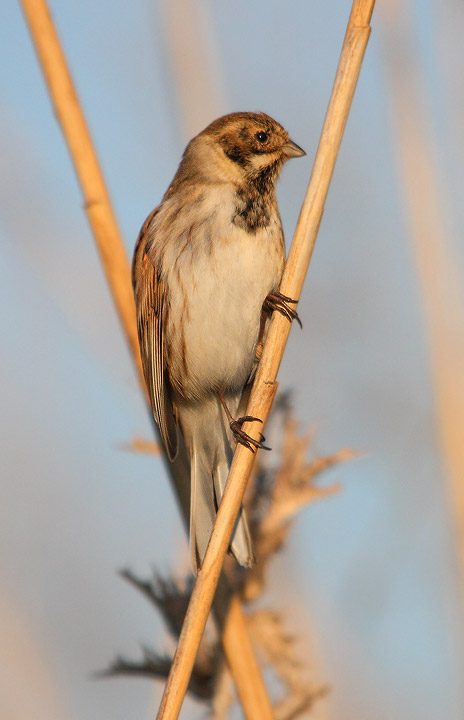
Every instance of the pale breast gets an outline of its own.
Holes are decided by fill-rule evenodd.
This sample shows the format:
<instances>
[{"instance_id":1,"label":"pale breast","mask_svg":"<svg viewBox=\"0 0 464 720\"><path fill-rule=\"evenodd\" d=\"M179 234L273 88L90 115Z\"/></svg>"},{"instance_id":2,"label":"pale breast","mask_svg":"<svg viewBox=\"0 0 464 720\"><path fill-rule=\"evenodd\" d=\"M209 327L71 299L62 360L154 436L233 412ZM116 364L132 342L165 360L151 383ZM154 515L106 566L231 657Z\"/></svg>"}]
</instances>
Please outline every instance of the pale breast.
<instances>
[{"instance_id":1,"label":"pale breast","mask_svg":"<svg viewBox=\"0 0 464 720\"><path fill-rule=\"evenodd\" d=\"M232 223L233 205L232 193L208 192L195 212L185 214L185 226L176 243L171 242L161 258L168 291L168 312L166 326L166 357L171 381L175 389L188 399L201 396L217 389L239 390L245 383L253 367L260 325L262 305L268 293L279 286L285 258L285 253L280 219L277 212L271 214L269 225L251 234Z\"/></svg>"}]
</instances>

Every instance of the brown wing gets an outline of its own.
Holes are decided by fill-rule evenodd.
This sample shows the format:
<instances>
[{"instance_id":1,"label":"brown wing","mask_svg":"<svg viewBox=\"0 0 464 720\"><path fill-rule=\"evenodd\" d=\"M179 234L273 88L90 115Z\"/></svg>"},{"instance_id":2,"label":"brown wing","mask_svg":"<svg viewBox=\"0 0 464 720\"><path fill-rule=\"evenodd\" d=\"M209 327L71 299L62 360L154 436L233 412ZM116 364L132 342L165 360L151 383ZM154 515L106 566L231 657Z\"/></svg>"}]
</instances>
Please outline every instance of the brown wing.
<instances>
[{"instance_id":1,"label":"brown wing","mask_svg":"<svg viewBox=\"0 0 464 720\"><path fill-rule=\"evenodd\" d=\"M177 430L170 395L170 387L164 363L163 332L163 307L165 295L165 288L158 272L146 251L147 233L151 221L157 211L156 208L147 219L142 228L135 249L132 270L132 275L137 313L137 323L143 370L153 412L157 424L168 455L171 460L175 457L177 450Z\"/></svg>"}]
</instances>

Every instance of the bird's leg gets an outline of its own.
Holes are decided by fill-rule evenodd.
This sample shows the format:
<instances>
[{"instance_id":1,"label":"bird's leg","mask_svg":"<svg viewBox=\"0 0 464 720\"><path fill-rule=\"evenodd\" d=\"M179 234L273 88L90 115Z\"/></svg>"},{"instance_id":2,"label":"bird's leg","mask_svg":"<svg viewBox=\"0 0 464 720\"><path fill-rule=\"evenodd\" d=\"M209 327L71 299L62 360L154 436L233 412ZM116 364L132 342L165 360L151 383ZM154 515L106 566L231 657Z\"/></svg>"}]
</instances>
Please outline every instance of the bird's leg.
<instances>
[{"instance_id":1,"label":"bird's leg","mask_svg":"<svg viewBox=\"0 0 464 720\"><path fill-rule=\"evenodd\" d=\"M221 391L218 390L218 395L224 410L235 441L243 445L254 452L253 446L260 449L270 450L271 448L265 446L263 443L265 439L263 435L260 433L261 440L257 441L241 429L243 424L246 422L256 421L262 423L261 419L251 416L244 416L237 419L233 418L228 408Z\"/></svg>"},{"instance_id":2,"label":"bird's leg","mask_svg":"<svg viewBox=\"0 0 464 720\"><path fill-rule=\"evenodd\" d=\"M266 325L268 318L268 312L263 305L262 311L261 312L260 325L258 337L258 341L256 349L255 357L255 361L259 362L261 358L264 344L264 333Z\"/></svg>"},{"instance_id":3,"label":"bird's leg","mask_svg":"<svg viewBox=\"0 0 464 720\"><path fill-rule=\"evenodd\" d=\"M268 294L263 304L263 308L269 311L277 311L284 315L289 321L296 320L302 329L302 323L296 311L287 304L292 303L296 304L298 301L284 295L277 291Z\"/></svg>"}]
</instances>

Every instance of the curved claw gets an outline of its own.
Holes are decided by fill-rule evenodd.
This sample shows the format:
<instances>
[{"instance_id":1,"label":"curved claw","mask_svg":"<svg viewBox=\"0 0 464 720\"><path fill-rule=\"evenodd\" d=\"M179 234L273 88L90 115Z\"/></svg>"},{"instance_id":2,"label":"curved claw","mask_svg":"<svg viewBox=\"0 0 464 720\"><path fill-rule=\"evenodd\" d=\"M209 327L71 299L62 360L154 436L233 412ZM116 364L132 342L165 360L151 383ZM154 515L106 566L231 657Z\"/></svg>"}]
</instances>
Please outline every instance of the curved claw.
<instances>
[{"instance_id":1,"label":"curved claw","mask_svg":"<svg viewBox=\"0 0 464 720\"><path fill-rule=\"evenodd\" d=\"M254 448L268 450L272 450L263 444L264 437L260 434L262 441L257 441L241 429L242 424L247 421L258 420L255 418L251 418L251 416L245 416L230 422L230 427L235 440L249 449L253 452L255 452Z\"/></svg>"},{"instance_id":2,"label":"curved claw","mask_svg":"<svg viewBox=\"0 0 464 720\"><path fill-rule=\"evenodd\" d=\"M276 296L277 294L279 298L287 303L297 304L298 302L298 300L293 299L287 296L286 296L279 292L280 293L275 293Z\"/></svg>"},{"instance_id":3,"label":"curved claw","mask_svg":"<svg viewBox=\"0 0 464 720\"><path fill-rule=\"evenodd\" d=\"M292 303L296 304L298 301L290 298L278 292L270 293L266 298L263 305L267 309L273 311L277 311L284 315L289 321L296 320L302 329L303 326L297 312L293 308L289 307L287 303Z\"/></svg>"},{"instance_id":4,"label":"curved claw","mask_svg":"<svg viewBox=\"0 0 464 720\"><path fill-rule=\"evenodd\" d=\"M240 427L246 422L251 422L256 421L261 423L261 425L263 421L259 418L252 416L243 416L234 421L234 422L240 425Z\"/></svg>"},{"instance_id":5,"label":"curved claw","mask_svg":"<svg viewBox=\"0 0 464 720\"><path fill-rule=\"evenodd\" d=\"M254 453L256 448L268 450L272 449L263 445L264 437L260 432L261 441L256 440L242 430L242 425L246 422L263 422L261 419L253 416L243 416L235 420L232 416L222 394L219 390L218 395L229 423L231 431L236 442L242 444Z\"/></svg>"}]
</instances>

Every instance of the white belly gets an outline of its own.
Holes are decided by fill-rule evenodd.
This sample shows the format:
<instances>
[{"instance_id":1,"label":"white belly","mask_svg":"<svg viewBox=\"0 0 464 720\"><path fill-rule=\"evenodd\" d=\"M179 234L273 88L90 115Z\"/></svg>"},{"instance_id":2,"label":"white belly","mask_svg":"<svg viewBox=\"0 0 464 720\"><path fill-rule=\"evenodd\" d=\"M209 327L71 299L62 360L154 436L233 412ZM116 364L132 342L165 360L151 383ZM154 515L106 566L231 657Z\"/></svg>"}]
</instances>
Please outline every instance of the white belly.
<instances>
[{"instance_id":1,"label":"white belly","mask_svg":"<svg viewBox=\"0 0 464 720\"><path fill-rule=\"evenodd\" d=\"M179 258L175 271L169 272L169 326L167 330L167 339L170 345L169 362L171 380L176 390L189 400L216 390L241 390L249 376L254 362L259 332L262 305L269 292L278 288L284 264L284 252L281 236L280 223L276 217L276 222L252 235L231 225L226 238L215 237L213 242L201 247L189 245Z\"/></svg>"}]
</instances>

